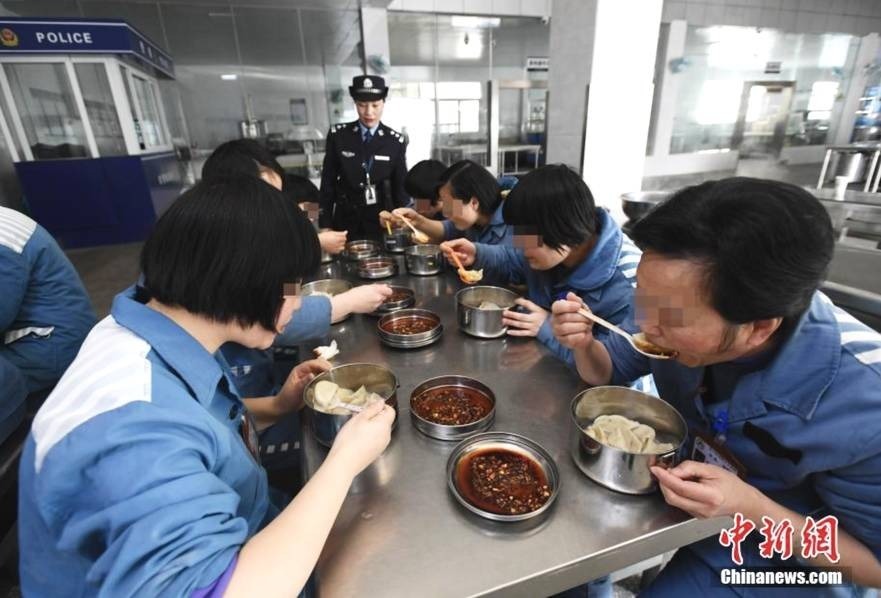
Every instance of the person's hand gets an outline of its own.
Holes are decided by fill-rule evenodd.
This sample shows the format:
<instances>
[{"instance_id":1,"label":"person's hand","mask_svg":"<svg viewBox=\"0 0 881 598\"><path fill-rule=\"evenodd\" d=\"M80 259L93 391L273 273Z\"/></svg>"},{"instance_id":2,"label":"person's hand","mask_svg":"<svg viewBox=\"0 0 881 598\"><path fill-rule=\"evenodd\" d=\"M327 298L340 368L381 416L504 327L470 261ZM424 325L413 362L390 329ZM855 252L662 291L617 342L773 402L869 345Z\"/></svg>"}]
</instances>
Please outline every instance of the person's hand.
<instances>
[{"instance_id":1,"label":"person's hand","mask_svg":"<svg viewBox=\"0 0 881 598\"><path fill-rule=\"evenodd\" d=\"M396 218L392 213L386 210L382 210L379 214L379 222L382 229L386 229L387 225L393 228L400 226L400 219Z\"/></svg>"},{"instance_id":2,"label":"person's hand","mask_svg":"<svg viewBox=\"0 0 881 598\"><path fill-rule=\"evenodd\" d=\"M393 225L397 224L398 226L403 225L400 217L402 216L408 220L413 224L418 226L422 221L424 217L415 210L408 207L401 207L393 210L392 213L394 217L392 221Z\"/></svg>"},{"instance_id":3,"label":"person's hand","mask_svg":"<svg viewBox=\"0 0 881 598\"><path fill-rule=\"evenodd\" d=\"M658 480L662 492L667 503L683 510L695 517L706 518L721 516L729 516L739 512L748 516L760 510L755 506L762 500L762 494L754 487L742 480L735 474L718 466L689 460L683 462L670 470L655 466L650 469Z\"/></svg>"},{"instance_id":4,"label":"person's hand","mask_svg":"<svg viewBox=\"0 0 881 598\"><path fill-rule=\"evenodd\" d=\"M386 284L369 284L367 285L361 285L333 297L332 301L340 305L340 311L343 316L353 313L370 313L376 310L393 292L390 286Z\"/></svg>"},{"instance_id":5,"label":"person's hand","mask_svg":"<svg viewBox=\"0 0 881 598\"><path fill-rule=\"evenodd\" d=\"M352 477L358 474L377 458L384 451L390 440L391 430L395 415L395 410L383 402L378 401L366 407L362 412L353 415L350 419L340 430L335 439L327 460L338 460L341 465L346 468Z\"/></svg>"},{"instance_id":6,"label":"person's hand","mask_svg":"<svg viewBox=\"0 0 881 598\"><path fill-rule=\"evenodd\" d=\"M275 399L276 407L279 413L284 414L299 410L303 405L303 392L307 384L316 376L332 368L331 363L323 359L313 359L301 363L294 367Z\"/></svg>"},{"instance_id":7,"label":"person's hand","mask_svg":"<svg viewBox=\"0 0 881 598\"><path fill-rule=\"evenodd\" d=\"M518 298L515 303L529 311L525 313L508 309L503 311L503 316L502 321L503 325L508 327L507 334L511 336L532 337L537 336L540 328L549 315L547 311L526 298Z\"/></svg>"},{"instance_id":8,"label":"person's hand","mask_svg":"<svg viewBox=\"0 0 881 598\"><path fill-rule=\"evenodd\" d=\"M444 253L449 263L455 266L457 265L451 256L455 253L459 259L463 267L467 268L474 264L476 257L476 246L469 240L463 238L459 238L441 243L439 247Z\"/></svg>"},{"instance_id":9,"label":"person's hand","mask_svg":"<svg viewBox=\"0 0 881 598\"><path fill-rule=\"evenodd\" d=\"M347 237L347 231L334 231L330 231L320 232L318 235L321 248L326 252L332 255L340 254L345 248Z\"/></svg>"},{"instance_id":10,"label":"person's hand","mask_svg":"<svg viewBox=\"0 0 881 598\"><path fill-rule=\"evenodd\" d=\"M575 293L569 292L566 299L554 302L552 306L551 327L553 334L563 346L573 350L588 347L594 340L592 332L593 322L576 313L581 309L590 310Z\"/></svg>"}]
</instances>

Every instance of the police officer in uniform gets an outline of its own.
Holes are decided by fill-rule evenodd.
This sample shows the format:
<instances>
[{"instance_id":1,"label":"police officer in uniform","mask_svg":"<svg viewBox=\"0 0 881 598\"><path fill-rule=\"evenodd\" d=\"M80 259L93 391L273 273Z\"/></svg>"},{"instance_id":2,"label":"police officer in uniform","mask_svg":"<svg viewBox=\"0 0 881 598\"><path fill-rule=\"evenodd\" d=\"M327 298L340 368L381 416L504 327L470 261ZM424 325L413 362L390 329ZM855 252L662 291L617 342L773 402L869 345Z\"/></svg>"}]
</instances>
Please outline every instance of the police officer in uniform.
<instances>
[{"instance_id":1,"label":"police officer in uniform","mask_svg":"<svg viewBox=\"0 0 881 598\"><path fill-rule=\"evenodd\" d=\"M319 225L321 229L347 230L349 240L366 237L378 238L381 234L378 215L380 211L407 206L411 203L403 184L407 171L405 156L406 143L403 136L380 122L388 90L383 78L376 76L357 76L349 90L355 102L359 118L357 121L332 126L327 137L320 193L320 206Z\"/></svg>"}]
</instances>

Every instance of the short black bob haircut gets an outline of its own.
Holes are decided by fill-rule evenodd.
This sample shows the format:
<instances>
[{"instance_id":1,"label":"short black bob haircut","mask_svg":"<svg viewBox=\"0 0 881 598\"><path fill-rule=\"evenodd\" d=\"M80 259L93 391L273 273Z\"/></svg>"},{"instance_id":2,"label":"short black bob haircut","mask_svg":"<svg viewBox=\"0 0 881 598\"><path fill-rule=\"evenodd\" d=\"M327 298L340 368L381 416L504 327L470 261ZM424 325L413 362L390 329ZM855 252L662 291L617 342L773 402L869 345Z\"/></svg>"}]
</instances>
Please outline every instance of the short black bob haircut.
<instances>
[{"instance_id":1,"label":"short black bob haircut","mask_svg":"<svg viewBox=\"0 0 881 598\"><path fill-rule=\"evenodd\" d=\"M285 175L284 170L267 148L255 140L251 139L239 139L226 142L217 147L208 158L203 166L201 175L202 179L242 175L255 177L259 178L262 171L269 170L276 172L284 181Z\"/></svg>"},{"instance_id":2,"label":"short black bob haircut","mask_svg":"<svg viewBox=\"0 0 881 598\"><path fill-rule=\"evenodd\" d=\"M443 172L437 185L438 190L446 184L450 185L451 194L455 199L465 202L470 201L472 197L477 198L479 205L478 211L483 214L492 216L502 200L500 193L500 188L496 179L482 166L470 160L465 160L454 163Z\"/></svg>"},{"instance_id":3,"label":"short black bob haircut","mask_svg":"<svg viewBox=\"0 0 881 598\"><path fill-rule=\"evenodd\" d=\"M437 198L437 192L438 184L447 168L443 163L437 160L424 160L415 164L407 173L404 180L404 188L408 195L415 199L428 199L434 202Z\"/></svg>"},{"instance_id":4,"label":"short black bob haircut","mask_svg":"<svg viewBox=\"0 0 881 598\"><path fill-rule=\"evenodd\" d=\"M580 175L564 164L554 164L540 167L521 177L517 185L509 192L503 208L504 221L509 225L535 228L535 233L541 236L543 244L556 250L565 245L571 248L592 239L598 233L599 223L592 193Z\"/></svg>"},{"instance_id":5,"label":"short black bob haircut","mask_svg":"<svg viewBox=\"0 0 881 598\"><path fill-rule=\"evenodd\" d=\"M834 250L834 237L830 218L822 204L808 192L794 185L775 181L739 177L707 182L682 189L650 212L634 226L632 237L641 248L670 258L691 260L704 264L705 270L704 291L714 309L729 323L738 324L779 317L784 318L784 329L791 327L809 306L813 295L824 279Z\"/></svg>"},{"instance_id":6,"label":"short black bob haircut","mask_svg":"<svg viewBox=\"0 0 881 598\"><path fill-rule=\"evenodd\" d=\"M285 194L299 204L304 202L315 203L319 202L320 192L317 186L307 178L296 174L286 174L284 178L283 190Z\"/></svg>"},{"instance_id":7,"label":"short black bob haircut","mask_svg":"<svg viewBox=\"0 0 881 598\"><path fill-rule=\"evenodd\" d=\"M202 181L181 195L161 217L143 247L140 263L143 279L141 297L152 298L166 305L175 306L222 323L236 322L245 327L257 324L272 332L283 301L284 284L297 282L314 271L319 265L320 249L316 232L303 212L284 194L257 178L238 176Z\"/></svg>"}]
</instances>

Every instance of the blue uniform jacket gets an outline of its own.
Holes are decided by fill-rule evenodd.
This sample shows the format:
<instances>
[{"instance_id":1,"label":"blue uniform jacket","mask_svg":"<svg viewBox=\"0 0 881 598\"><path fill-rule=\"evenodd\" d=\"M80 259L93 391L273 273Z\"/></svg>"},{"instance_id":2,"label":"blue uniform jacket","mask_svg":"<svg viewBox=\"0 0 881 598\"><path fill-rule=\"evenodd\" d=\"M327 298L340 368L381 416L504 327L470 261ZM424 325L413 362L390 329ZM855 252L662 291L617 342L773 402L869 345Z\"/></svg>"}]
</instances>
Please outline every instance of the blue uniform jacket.
<instances>
[{"instance_id":1,"label":"blue uniform jacket","mask_svg":"<svg viewBox=\"0 0 881 598\"><path fill-rule=\"evenodd\" d=\"M451 220L448 219L443 221L444 235L444 241L463 237L473 242L489 245L511 245L513 234L513 228L505 223L502 214L504 201L502 201L494 212L488 224L483 228L471 227L465 231L461 231L456 228Z\"/></svg>"},{"instance_id":2,"label":"blue uniform jacket","mask_svg":"<svg viewBox=\"0 0 881 598\"><path fill-rule=\"evenodd\" d=\"M56 382L75 356L87 333L95 323L95 315L86 292L74 268L50 234L30 218L16 211L0 206L0 322L0 356L21 370L30 392L50 387ZM0 405L0 419L4 409Z\"/></svg>"},{"instance_id":3,"label":"blue uniform jacket","mask_svg":"<svg viewBox=\"0 0 881 598\"><path fill-rule=\"evenodd\" d=\"M599 232L596 244L587 258L564 279L555 283L548 273L531 269L521 251L508 246L478 244L474 269L485 269L485 275L510 282L526 282L528 289L527 299L547 310L561 293L572 291L582 298L592 311L615 324L624 321L631 312L636 272L641 253L605 210L598 209ZM560 359L574 367L574 358L571 351L560 344L552 334L549 317L540 328L537 338L543 343Z\"/></svg>"},{"instance_id":4,"label":"blue uniform jacket","mask_svg":"<svg viewBox=\"0 0 881 598\"><path fill-rule=\"evenodd\" d=\"M235 343L226 343L219 350L229 365L238 393L245 398L267 396L277 391L273 365L274 361L271 351L248 348ZM332 308L330 300L323 296L307 296L302 298L300 307L294 314L282 333L277 336L274 343L276 347L298 345L307 341L326 337L330 331Z\"/></svg>"},{"instance_id":5,"label":"blue uniform jacket","mask_svg":"<svg viewBox=\"0 0 881 598\"><path fill-rule=\"evenodd\" d=\"M111 314L92 330L75 360L35 418L20 464L19 515L20 568L24 596L186 596L201 588L211 587L232 565L241 546L278 512L269 502L266 476L239 435L243 408L219 362L172 320L136 301L131 288L115 298Z\"/></svg>"},{"instance_id":6,"label":"blue uniform jacket","mask_svg":"<svg viewBox=\"0 0 881 598\"><path fill-rule=\"evenodd\" d=\"M819 291L792 333L764 368L740 377L727 404L730 425L725 443L748 470L748 482L781 504L804 515L817 511L837 516L842 527L868 547L881 561L881 434L877 425L881 418L881 336L835 306ZM613 384L621 384L651 371L662 398L679 409L691 428L709 430L697 407L696 394L703 375L703 368L689 368L674 361L649 360L634 352L624 340L612 335L601 340L610 353L613 365ZM732 566L729 549L722 548L714 537L692 552L715 568ZM755 426L770 435L777 443L756 441ZM636 329L631 322L624 327Z\"/></svg>"}]
</instances>

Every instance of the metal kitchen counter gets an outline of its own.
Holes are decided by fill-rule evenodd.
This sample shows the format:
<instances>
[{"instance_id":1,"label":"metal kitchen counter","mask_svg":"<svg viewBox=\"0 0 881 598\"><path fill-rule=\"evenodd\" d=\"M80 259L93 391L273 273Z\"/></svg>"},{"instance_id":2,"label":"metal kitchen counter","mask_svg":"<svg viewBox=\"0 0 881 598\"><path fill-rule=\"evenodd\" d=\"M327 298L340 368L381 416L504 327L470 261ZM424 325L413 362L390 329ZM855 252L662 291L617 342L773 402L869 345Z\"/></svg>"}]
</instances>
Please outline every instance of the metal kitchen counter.
<instances>
[{"instance_id":1,"label":"metal kitchen counter","mask_svg":"<svg viewBox=\"0 0 881 598\"><path fill-rule=\"evenodd\" d=\"M578 377L534 339L479 340L466 335L457 329L454 294L461 286L453 272L427 277L407 276L399 257L400 275L386 281L412 288L417 296L416 306L438 312L445 328L439 343L417 350L394 350L380 344L376 331L376 317L357 315L333 327L331 334L341 348L335 363L366 362L386 364L399 378L397 425L388 448L378 460L355 479L317 565L317 586L321 598L350 596L395 597L503 595L508 596L545 596L715 534L729 519L697 520L665 504L659 492L648 496L629 496L608 490L587 479L573 463L568 446L570 399L584 387ZM489 386L497 396L496 418L491 430L521 433L545 447L557 462L562 480L559 497L543 519L510 525L487 521L468 513L455 502L447 487L445 466L455 442L436 441L419 433L410 422L409 394L422 380L444 374L472 376ZM328 451L315 442L305 417L303 433L304 466L307 479L320 466ZM347 267L341 262L323 267L320 278L340 276ZM342 276L362 283L351 272Z\"/></svg>"}]
</instances>

